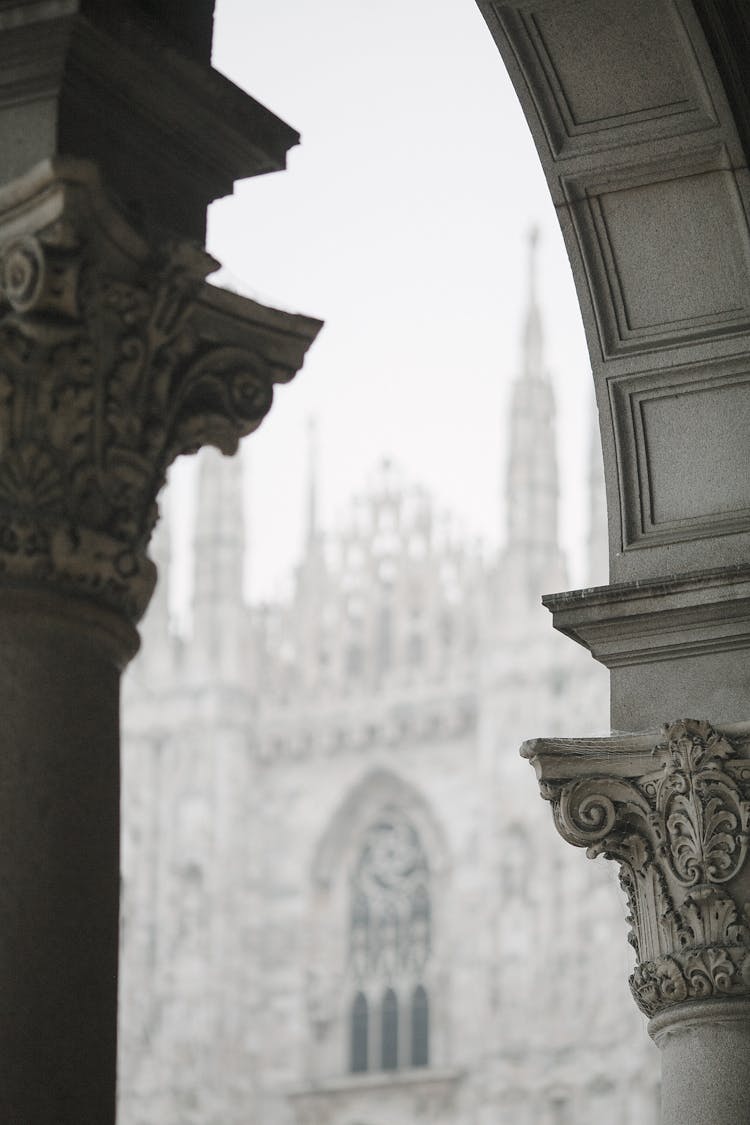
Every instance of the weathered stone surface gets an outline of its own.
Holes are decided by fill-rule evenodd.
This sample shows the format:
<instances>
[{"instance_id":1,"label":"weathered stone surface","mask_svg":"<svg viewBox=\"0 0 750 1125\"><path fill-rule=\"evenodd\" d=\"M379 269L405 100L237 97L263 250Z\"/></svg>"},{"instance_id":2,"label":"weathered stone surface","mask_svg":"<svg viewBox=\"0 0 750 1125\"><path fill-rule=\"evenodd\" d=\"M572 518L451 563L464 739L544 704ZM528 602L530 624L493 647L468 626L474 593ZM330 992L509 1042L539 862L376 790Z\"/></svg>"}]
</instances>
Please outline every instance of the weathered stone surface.
<instances>
[{"instance_id":1,"label":"weathered stone surface","mask_svg":"<svg viewBox=\"0 0 750 1125\"><path fill-rule=\"evenodd\" d=\"M0 1013L0 1119L34 1125L113 1125L115 1112L119 835L119 675L139 644L134 625L148 603L156 575L145 549L157 515L156 496L171 460L208 442L229 454L272 405L273 384L293 376L320 324L272 310L205 284L215 261L191 243L145 239L110 201L93 163L70 160L45 161L0 191L0 702L3 718L0 730L0 958L4 967Z\"/></svg>"},{"instance_id":2,"label":"weathered stone surface","mask_svg":"<svg viewBox=\"0 0 750 1125\"><path fill-rule=\"evenodd\" d=\"M318 322L273 311L206 285L203 278L216 267L213 259L187 242L149 245L111 205L92 164L68 161L44 163L0 193L0 579L6 583L39 585L98 599L137 621L153 589L155 570L144 552L157 515L155 499L171 460L208 442L229 454L241 436L256 428L271 405L274 383L291 378L319 327Z\"/></svg>"},{"instance_id":3,"label":"weathered stone surface","mask_svg":"<svg viewBox=\"0 0 750 1125\"><path fill-rule=\"evenodd\" d=\"M637 964L629 984L640 1009L650 1016L691 998L750 996L750 930L747 923L750 898L750 874L746 865L750 823L750 735L746 728L721 734L705 722L683 719L666 727L661 742L634 735L578 742L536 740L525 744L522 753L535 764L543 796L552 802L557 829L569 843L587 847L589 856L603 855L620 863L620 880L628 898Z\"/></svg>"},{"instance_id":4,"label":"weathered stone surface","mask_svg":"<svg viewBox=\"0 0 750 1125\"><path fill-rule=\"evenodd\" d=\"M747 1073L747 1060L750 1049L750 1004L747 1000L721 998L693 1001L678 1005L651 1020L649 1030L662 1052L663 1125L733 1125L750 1119L750 1084Z\"/></svg>"},{"instance_id":5,"label":"weathered stone surface","mask_svg":"<svg viewBox=\"0 0 750 1125\"><path fill-rule=\"evenodd\" d=\"M747 217L750 191L743 140L747 133L738 60L748 23L738 6L663 0L584 0L570 5L551 0L479 0L479 5L502 54L531 128L555 204L576 280L597 390L607 482L611 575L614 582L638 581L745 563L750 545L750 499L743 447L750 417L750 234Z\"/></svg>"},{"instance_id":6,"label":"weathered stone surface","mask_svg":"<svg viewBox=\"0 0 750 1125\"><path fill-rule=\"evenodd\" d=\"M746 733L727 724L747 720L750 683L747 672L747 561L750 542L747 435L750 418L750 258L747 85L744 74L750 26L745 3L698 0L478 0L526 114L558 213L579 294L597 393L607 486L611 586L546 598L558 628L583 644L612 671L612 723L621 730L648 731L666 714L711 714L722 734L689 719L670 726L664 738L621 735L599 743L527 743L564 838L619 859L631 901L636 949L641 960L631 983L642 1009L664 1021L664 1123L727 1125L750 1116L750 1091L738 1064L747 1048L747 823L748 775ZM692 1013L673 1034L668 1012L683 1006ZM718 1008L700 997L723 997Z\"/></svg>"}]
</instances>

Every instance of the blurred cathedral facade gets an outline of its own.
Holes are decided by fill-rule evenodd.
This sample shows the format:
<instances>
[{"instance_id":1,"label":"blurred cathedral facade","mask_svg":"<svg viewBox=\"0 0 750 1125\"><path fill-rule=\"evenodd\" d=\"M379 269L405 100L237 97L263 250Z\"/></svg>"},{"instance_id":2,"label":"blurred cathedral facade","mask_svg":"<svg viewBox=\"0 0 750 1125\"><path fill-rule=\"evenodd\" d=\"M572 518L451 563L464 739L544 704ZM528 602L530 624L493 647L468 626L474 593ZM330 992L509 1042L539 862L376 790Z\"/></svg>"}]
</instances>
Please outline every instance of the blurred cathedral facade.
<instances>
[{"instance_id":1,"label":"blurred cathedral facade","mask_svg":"<svg viewBox=\"0 0 750 1125\"><path fill-rule=\"evenodd\" d=\"M518 746L533 733L600 733L608 728L606 671L552 630L539 593L567 589L566 562L559 545L555 411L535 290L533 251L521 363L512 392L505 545L489 560L462 539L425 493L384 462L342 527L330 534L319 526L312 473L305 542L291 597L281 604L244 604L241 465L209 451L200 460L192 635L187 641L171 633L168 609L169 542L165 520L153 549L163 578L144 625L144 649L127 674L124 712L119 1125L524 1125L655 1125L658 1119L658 1059L625 983L632 958L623 937L624 902L606 860L587 863L561 842ZM590 583L605 582L606 534L601 469L591 456Z\"/></svg>"}]
</instances>

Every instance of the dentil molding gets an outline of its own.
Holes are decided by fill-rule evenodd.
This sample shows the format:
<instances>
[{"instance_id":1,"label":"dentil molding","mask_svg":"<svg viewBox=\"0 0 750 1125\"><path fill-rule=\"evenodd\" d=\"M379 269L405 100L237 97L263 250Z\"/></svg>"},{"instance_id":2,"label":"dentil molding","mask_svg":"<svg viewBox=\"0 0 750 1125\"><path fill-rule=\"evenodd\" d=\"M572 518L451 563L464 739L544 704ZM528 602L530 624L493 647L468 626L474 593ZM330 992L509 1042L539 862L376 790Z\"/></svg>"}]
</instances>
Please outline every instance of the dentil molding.
<instances>
[{"instance_id":1,"label":"dentil molding","mask_svg":"<svg viewBox=\"0 0 750 1125\"><path fill-rule=\"evenodd\" d=\"M552 803L556 827L567 842L587 848L589 857L603 855L620 863L620 883L627 897L636 965L629 984L639 1008L650 1017L692 998L750 996L750 877L747 860L750 819L750 728L743 726L717 731L708 722L684 719L666 725L661 736L638 735L586 740L535 740L524 744L522 754L534 763L543 796Z\"/></svg>"}]
</instances>

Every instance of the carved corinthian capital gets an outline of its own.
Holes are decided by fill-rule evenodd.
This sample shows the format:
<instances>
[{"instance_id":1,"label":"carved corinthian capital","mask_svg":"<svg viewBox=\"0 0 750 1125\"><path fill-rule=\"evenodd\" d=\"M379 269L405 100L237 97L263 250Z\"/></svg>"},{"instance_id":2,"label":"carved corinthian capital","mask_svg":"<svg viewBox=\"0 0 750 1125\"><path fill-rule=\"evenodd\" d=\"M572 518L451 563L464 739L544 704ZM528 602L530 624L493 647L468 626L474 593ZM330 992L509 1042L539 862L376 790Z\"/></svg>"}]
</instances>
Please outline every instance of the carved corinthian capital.
<instances>
[{"instance_id":1,"label":"carved corinthian capital","mask_svg":"<svg viewBox=\"0 0 750 1125\"><path fill-rule=\"evenodd\" d=\"M204 283L216 264L202 249L187 243L147 242L107 199L93 164L76 161L46 162L0 192L0 584L45 585L95 598L136 620L145 609L155 581L155 569L144 553L157 513L155 499L171 460L208 442L230 454L240 438L257 427L271 405L274 384L294 375L320 323L270 309Z\"/></svg>"},{"instance_id":2,"label":"carved corinthian capital","mask_svg":"<svg viewBox=\"0 0 750 1125\"><path fill-rule=\"evenodd\" d=\"M536 767L542 795L552 803L556 827L567 842L587 848L590 858L601 854L620 863L620 881L628 900L636 967L629 981L636 1003L649 1016L690 998L750 995L750 875L747 860L750 819L750 728L730 728L720 733L705 722L681 720L665 726L662 738L638 735L586 740L537 740L525 743L521 751Z\"/></svg>"}]
</instances>

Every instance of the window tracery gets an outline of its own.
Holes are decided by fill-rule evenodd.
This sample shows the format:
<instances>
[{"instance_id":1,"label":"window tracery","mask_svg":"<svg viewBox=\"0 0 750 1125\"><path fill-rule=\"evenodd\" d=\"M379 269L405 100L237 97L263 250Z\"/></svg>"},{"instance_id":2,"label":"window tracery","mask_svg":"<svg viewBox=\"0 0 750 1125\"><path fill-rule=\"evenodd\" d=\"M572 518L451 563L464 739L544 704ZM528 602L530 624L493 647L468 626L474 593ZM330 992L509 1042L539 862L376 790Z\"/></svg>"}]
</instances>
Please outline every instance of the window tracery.
<instances>
[{"instance_id":1,"label":"window tracery","mask_svg":"<svg viewBox=\"0 0 750 1125\"><path fill-rule=\"evenodd\" d=\"M429 1003L425 976L431 950L431 911L428 862L418 834L412 823L396 808L386 808L365 833L352 879L349 952L350 970L354 986L350 1022L350 1068L354 1073L364 1070L390 1070L405 1066L427 1066L429 1062Z\"/></svg>"}]
</instances>

